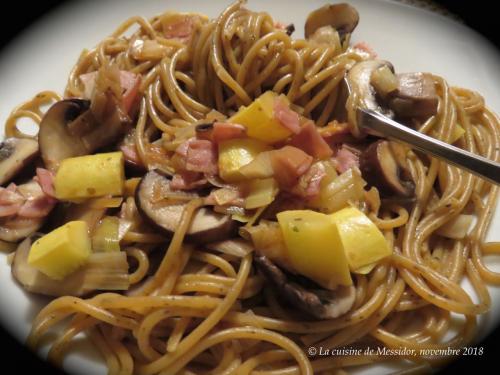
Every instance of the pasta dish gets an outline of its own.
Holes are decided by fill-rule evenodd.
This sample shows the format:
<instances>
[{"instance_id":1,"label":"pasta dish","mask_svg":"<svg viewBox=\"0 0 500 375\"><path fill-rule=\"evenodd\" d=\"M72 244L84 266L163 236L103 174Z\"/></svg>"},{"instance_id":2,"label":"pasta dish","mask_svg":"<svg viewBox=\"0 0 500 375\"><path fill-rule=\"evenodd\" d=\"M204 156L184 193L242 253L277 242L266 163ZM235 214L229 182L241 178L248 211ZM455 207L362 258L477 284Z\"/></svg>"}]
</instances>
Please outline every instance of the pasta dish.
<instances>
[{"instance_id":1,"label":"pasta dish","mask_svg":"<svg viewBox=\"0 0 500 375\"><path fill-rule=\"evenodd\" d=\"M500 284L500 275L485 266L484 255L500 253L500 244L485 240L497 199L497 186L403 144L366 133L358 122L357 109L372 109L425 134L495 161L500 160L500 122L478 93L450 85L442 78L427 72L398 72L398 67L379 57L367 43L350 43L360 17L350 4L328 4L308 14L303 39L293 37L297 25L281 23L237 0L213 20L201 14L169 11L149 19L136 16L127 20L93 49L84 50L70 73L64 95L44 90L12 111L5 124L5 139L0 145L0 248L8 251L13 277L26 292L52 297L34 320L27 344L35 350L55 331L47 358L60 366L75 336L84 333L103 356L110 375L197 374L344 374L359 366L399 361L416 372L429 372L447 363L475 339L479 316L489 310L491 302L487 286ZM18 124L27 117L39 126L35 136L24 133ZM474 288L473 295L462 286L467 279Z\"/></svg>"}]
</instances>

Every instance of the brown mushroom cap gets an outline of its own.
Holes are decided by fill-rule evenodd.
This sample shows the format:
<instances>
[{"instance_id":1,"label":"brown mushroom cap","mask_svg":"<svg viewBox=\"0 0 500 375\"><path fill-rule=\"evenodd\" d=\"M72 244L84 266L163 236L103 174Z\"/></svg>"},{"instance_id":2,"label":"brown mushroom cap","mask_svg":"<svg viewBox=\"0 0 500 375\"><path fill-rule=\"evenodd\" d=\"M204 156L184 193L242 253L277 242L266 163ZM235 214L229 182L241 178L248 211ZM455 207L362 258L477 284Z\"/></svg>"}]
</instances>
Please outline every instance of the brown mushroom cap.
<instances>
[{"instance_id":1,"label":"brown mushroom cap","mask_svg":"<svg viewBox=\"0 0 500 375\"><path fill-rule=\"evenodd\" d=\"M4 185L11 180L38 155L38 144L36 140L25 138L8 138L0 143L0 185Z\"/></svg>"},{"instance_id":2,"label":"brown mushroom cap","mask_svg":"<svg viewBox=\"0 0 500 375\"><path fill-rule=\"evenodd\" d=\"M86 100L74 99L69 99L57 102L47 111L41 122L38 137L41 155L46 167L51 170L56 170L63 159L87 154L88 150L80 137L74 136L69 130L67 125L89 109L90 102Z\"/></svg>"},{"instance_id":3,"label":"brown mushroom cap","mask_svg":"<svg viewBox=\"0 0 500 375\"><path fill-rule=\"evenodd\" d=\"M46 113L41 122L38 137L41 155L47 168L51 170L56 170L63 159L90 154L101 148L109 145L117 141L125 134L129 127L130 120L118 106L102 121L98 121L91 111L89 101L81 99L66 99L55 103Z\"/></svg>"},{"instance_id":4,"label":"brown mushroom cap","mask_svg":"<svg viewBox=\"0 0 500 375\"><path fill-rule=\"evenodd\" d=\"M290 280L287 274L266 257L261 255L255 255L254 260L258 268L287 301L302 311L318 319L331 319L342 315L349 311L353 305L355 300L355 288L352 286L346 287L340 286L334 291L323 289L309 289Z\"/></svg>"},{"instance_id":5,"label":"brown mushroom cap","mask_svg":"<svg viewBox=\"0 0 500 375\"><path fill-rule=\"evenodd\" d=\"M328 4L313 11L308 16L305 25L305 37L308 38L318 29L325 26L332 26L339 34L341 41L348 34L352 33L356 27L359 21L359 14L354 7L346 3L340 3L338 4Z\"/></svg>"},{"instance_id":6,"label":"brown mushroom cap","mask_svg":"<svg viewBox=\"0 0 500 375\"><path fill-rule=\"evenodd\" d=\"M365 179L370 185L377 187L382 194L387 196L396 195L406 197L414 196L414 184L409 181L401 180L401 172L397 161L388 140L380 140L370 145L362 154L360 160L360 168Z\"/></svg>"},{"instance_id":7,"label":"brown mushroom cap","mask_svg":"<svg viewBox=\"0 0 500 375\"><path fill-rule=\"evenodd\" d=\"M175 203L159 200L154 198L159 192L166 193L170 192L170 181L166 177L155 171L149 171L141 180L136 190L136 194L135 198L138 209L142 216L158 228L163 232L170 236L174 233L180 221L186 203ZM186 239L199 243L206 243L218 241L229 238L235 233L236 228L236 224L229 215L224 215L216 213L208 208L201 208L195 213L190 226L187 231L186 235ZM193 193L193 198L199 196Z\"/></svg>"}]
</instances>

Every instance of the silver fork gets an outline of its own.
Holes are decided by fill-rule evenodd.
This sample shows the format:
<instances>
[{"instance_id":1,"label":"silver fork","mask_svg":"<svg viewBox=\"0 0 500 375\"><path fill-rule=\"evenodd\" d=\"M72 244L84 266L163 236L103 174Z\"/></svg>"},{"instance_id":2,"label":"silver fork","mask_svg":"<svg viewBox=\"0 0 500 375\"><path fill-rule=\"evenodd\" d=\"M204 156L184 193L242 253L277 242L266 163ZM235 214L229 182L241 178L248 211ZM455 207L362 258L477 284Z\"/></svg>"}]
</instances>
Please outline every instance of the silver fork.
<instances>
[{"instance_id":1,"label":"silver fork","mask_svg":"<svg viewBox=\"0 0 500 375\"><path fill-rule=\"evenodd\" d=\"M381 135L391 139L402 141L414 148L432 155L491 182L495 184L500 184L500 164L496 162L464 150L441 141L419 132L395 121L373 110L368 109L358 108L357 113L357 122L359 127L364 129L367 133Z\"/></svg>"}]
</instances>

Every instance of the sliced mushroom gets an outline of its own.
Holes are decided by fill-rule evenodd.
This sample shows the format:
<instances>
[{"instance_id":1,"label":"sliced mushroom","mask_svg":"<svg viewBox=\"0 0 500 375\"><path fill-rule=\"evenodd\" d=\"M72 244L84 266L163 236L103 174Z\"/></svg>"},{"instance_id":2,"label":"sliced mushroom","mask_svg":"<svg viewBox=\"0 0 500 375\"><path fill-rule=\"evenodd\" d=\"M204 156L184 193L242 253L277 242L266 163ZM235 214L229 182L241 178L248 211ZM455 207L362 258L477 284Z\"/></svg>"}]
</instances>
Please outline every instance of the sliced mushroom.
<instances>
[{"instance_id":1,"label":"sliced mushroom","mask_svg":"<svg viewBox=\"0 0 500 375\"><path fill-rule=\"evenodd\" d=\"M44 218L22 218L15 216L10 218L4 219L0 221L0 240L8 242L17 242L29 236L34 233L41 228L44 222Z\"/></svg>"},{"instance_id":2,"label":"sliced mushroom","mask_svg":"<svg viewBox=\"0 0 500 375\"><path fill-rule=\"evenodd\" d=\"M330 26L338 32L341 39L344 40L346 36L354 31L359 21L359 14L355 8L346 3L340 3L338 4L329 4L315 10L308 15L305 25L305 37L308 38L318 29L325 26Z\"/></svg>"},{"instance_id":3,"label":"sliced mushroom","mask_svg":"<svg viewBox=\"0 0 500 375\"><path fill-rule=\"evenodd\" d=\"M385 140L379 140L368 147L361 156L360 161L360 167L364 178L369 184L378 188L382 195L388 196L395 195L409 197L414 195L414 184L410 181L401 179L401 170L395 157L389 142Z\"/></svg>"},{"instance_id":4,"label":"sliced mushroom","mask_svg":"<svg viewBox=\"0 0 500 375\"><path fill-rule=\"evenodd\" d=\"M41 187L36 181L32 180L24 184L17 186L16 193L20 200L15 210L8 216L0 217L0 240L11 242L16 242L29 236L38 230L42 226L52 210L56 202L51 198L46 196Z\"/></svg>"},{"instance_id":5,"label":"sliced mushroom","mask_svg":"<svg viewBox=\"0 0 500 375\"><path fill-rule=\"evenodd\" d=\"M172 192L170 188L170 182L167 178L155 171L150 171L143 177L136 190L136 204L142 216L168 235L172 235L175 231L180 221L185 205L183 202L173 202L161 198ZM236 225L229 215L222 215L214 212L208 208L202 208L196 211L186 235L188 240L199 243L206 243L218 241L229 238L235 233ZM199 196L193 193L192 198Z\"/></svg>"},{"instance_id":6,"label":"sliced mushroom","mask_svg":"<svg viewBox=\"0 0 500 375\"><path fill-rule=\"evenodd\" d=\"M38 136L41 155L46 167L51 170L55 170L63 159L87 154L88 152L80 136L75 136L68 130L68 124L75 120L89 109L90 102L86 100L74 99L69 99L57 102L47 111L40 124L40 128Z\"/></svg>"},{"instance_id":7,"label":"sliced mushroom","mask_svg":"<svg viewBox=\"0 0 500 375\"><path fill-rule=\"evenodd\" d=\"M24 138L7 138L6 140L0 143L0 185L4 185L11 180L26 166L38 155L38 144L36 140Z\"/></svg>"},{"instance_id":8,"label":"sliced mushroom","mask_svg":"<svg viewBox=\"0 0 500 375\"><path fill-rule=\"evenodd\" d=\"M116 141L125 134L129 127L130 119L124 114L119 106L110 101L112 108L104 119L97 119L90 108L90 101L81 99L67 99L55 103L47 112L41 122L38 136L41 155L47 168L51 170L56 170L62 160L66 158L90 154L101 148L109 145Z\"/></svg>"},{"instance_id":9,"label":"sliced mushroom","mask_svg":"<svg viewBox=\"0 0 500 375\"><path fill-rule=\"evenodd\" d=\"M264 256L258 255L254 257L255 263L264 276L288 302L302 311L318 319L332 319L340 316L348 312L354 304L355 298L355 290L354 286L339 286L335 291L317 288L307 288L292 281L290 276Z\"/></svg>"},{"instance_id":10,"label":"sliced mushroom","mask_svg":"<svg viewBox=\"0 0 500 375\"><path fill-rule=\"evenodd\" d=\"M126 254L123 252L113 254L107 253L92 253L85 266L64 279L64 282L58 281L51 279L33 267L28 262L28 257L31 245L40 235L26 238L18 247L14 256L11 270L14 278L22 285L24 289L30 292L51 296L63 296L67 295L80 296L87 294L94 290L122 290L127 289L129 285L128 276L128 266Z\"/></svg>"},{"instance_id":11,"label":"sliced mushroom","mask_svg":"<svg viewBox=\"0 0 500 375\"><path fill-rule=\"evenodd\" d=\"M389 107L401 118L416 118L424 120L436 114L438 107L439 99L437 95L433 78L429 74L421 73L406 73L397 75L399 82L398 89L388 102Z\"/></svg>"},{"instance_id":12,"label":"sliced mushroom","mask_svg":"<svg viewBox=\"0 0 500 375\"><path fill-rule=\"evenodd\" d=\"M363 61L356 64L350 69L346 77L347 84L350 96L354 96L358 102L356 106L366 109L374 110L382 113L386 115L390 115L390 113L378 103L375 90L371 83L372 83L372 76L374 72L383 67L386 66L393 71L395 70L390 62L382 60L366 60L368 61Z\"/></svg>"}]
</instances>

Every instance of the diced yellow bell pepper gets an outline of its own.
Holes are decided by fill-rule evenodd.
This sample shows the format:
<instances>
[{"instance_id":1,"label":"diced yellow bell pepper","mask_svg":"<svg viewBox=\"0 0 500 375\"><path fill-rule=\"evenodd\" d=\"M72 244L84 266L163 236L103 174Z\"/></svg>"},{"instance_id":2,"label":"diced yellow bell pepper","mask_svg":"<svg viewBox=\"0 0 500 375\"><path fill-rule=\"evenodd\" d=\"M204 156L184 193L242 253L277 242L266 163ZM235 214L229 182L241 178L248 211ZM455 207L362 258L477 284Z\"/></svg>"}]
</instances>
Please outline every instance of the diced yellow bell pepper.
<instances>
[{"instance_id":1,"label":"diced yellow bell pepper","mask_svg":"<svg viewBox=\"0 0 500 375\"><path fill-rule=\"evenodd\" d=\"M378 261L388 256L392 253L384 236L374 223L362 212L356 208L352 207L348 207L329 215L331 220L334 225L334 231L337 233L339 242L337 244L346 254L351 272L368 273L375 266Z\"/></svg>"},{"instance_id":2,"label":"diced yellow bell pepper","mask_svg":"<svg viewBox=\"0 0 500 375\"><path fill-rule=\"evenodd\" d=\"M228 182L237 182L243 180L244 176L240 173L239 169L248 164L260 153L272 149L268 145L255 139L244 138L242 139L235 139L222 142L219 145L219 156L218 160L219 174L222 179Z\"/></svg>"},{"instance_id":3,"label":"diced yellow bell pepper","mask_svg":"<svg viewBox=\"0 0 500 375\"><path fill-rule=\"evenodd\" d=\"M292 210L278 213L277 216L286 246L290 263L297 272L311 279L326 288L333 289L340 285L352 285L352 281L346 255L342 246L339 246L340 241L338 233L334 230L331 218L327 215L308 210Z\"/></svg>"},{"instance_id":4,"label":"diced yellow bell pepper","mask_svg":"<svg viewBox=\"0 0 500 375\"><path fill-rule=\"evenodd\" d=\"M61 200L77 200L108 195L116 196L122 195L125 177L124 172L124 161L122 152L112 152L71 158L63 160L56 174L54 182L56 197Z\"/></svg>"},{"instance_id":5,"label":"diced yellow bell pepper","mask_svg":"<svg viewBox=\"0 0 500 375\"><path fill-rule=\"evenodd\" d=\"M279 190L277 182L274 178L267 178L265 179L257 179L250 181L249 186L249 193L245 199L245 209L252 209L262 207L267 205L271 203L274 199Z\"/></svg>"},{"instance_id":6,"label":"diced yellow bell pepper","mask_svg":"<svg viewBox=\"0 0 500 375\"><path fill-rule=\"evenodd\" d=\"M242 125L246 127L248 136L262 141L271 144L281 141L287 138L291 135L291 131L282 125L274 116L274 110L275 100L283 100L288 104L286 97L282 96L278 98L277 94L271 91L268 91L263 94L247 107L241 107L237 113L227 121Z\"/></svg>"},{"instance_id":7,"label":"diced yellow bell pepper","mask_svg":"<svg viewBox=\"0 0 500 375\"><path fill-rule=\"evenodd\" d=\"M92 237L92 248L94 252L108 252L119 251L121 250L119 242L119 220L117 217L107 216L102 219L100 223L97 227Z\"/></svg>"},{"instance_id":8,"label":"diced yellow bell pepper","mask_svg":"<svg viewBox=\"0 0 500 375\"><path fill-rule=\"evenodd\" d=\"M52 279L61 280L85 264L91 253L91 242L89 237L87 224L83 221L71 221L42 237L33 243L28 256L28 263L35 268Z\"/></svg>"}]
</instances>

